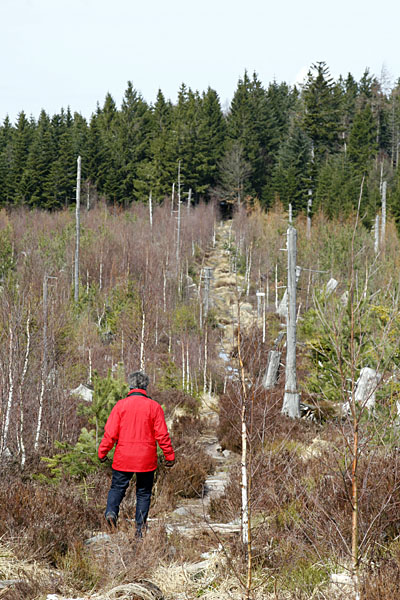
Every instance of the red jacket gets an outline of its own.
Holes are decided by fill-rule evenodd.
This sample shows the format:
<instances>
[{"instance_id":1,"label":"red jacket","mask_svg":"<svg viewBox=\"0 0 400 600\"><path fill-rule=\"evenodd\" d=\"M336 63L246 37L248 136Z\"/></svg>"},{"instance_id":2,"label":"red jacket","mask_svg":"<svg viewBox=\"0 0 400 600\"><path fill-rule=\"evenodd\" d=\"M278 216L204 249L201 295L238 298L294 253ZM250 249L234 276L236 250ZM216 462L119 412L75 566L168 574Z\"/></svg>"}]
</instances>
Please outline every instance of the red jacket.
<instances>
[{"instance_id":1,"label":"red jacket","mask_svg":"<svg viewBox=\"0 0 400 600\"><path fill-rule=\"evenodd\" d=\"M155 470L157 466L157 442L162 450L166 460L174 460L175 456L168 431L162 407L155 401L148 397L145 390L132 389L126 398L119 400L112 410L106 423L104 435L98 450L99 459L103 459L116 443L117 443L112 467L116 470L131 472L146 472Z\"/></svg>"}]
</instances>

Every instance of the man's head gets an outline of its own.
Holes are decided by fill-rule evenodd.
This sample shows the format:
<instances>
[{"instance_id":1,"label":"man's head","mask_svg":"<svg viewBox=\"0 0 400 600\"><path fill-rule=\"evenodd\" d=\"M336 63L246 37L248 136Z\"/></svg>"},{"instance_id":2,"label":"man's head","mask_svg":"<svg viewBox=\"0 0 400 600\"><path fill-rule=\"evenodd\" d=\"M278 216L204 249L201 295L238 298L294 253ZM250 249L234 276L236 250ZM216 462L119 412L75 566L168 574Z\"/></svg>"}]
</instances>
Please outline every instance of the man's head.
<instances>
[{"instance_id":1,"label":"man's head","mask_svg":"<svg viewBox=\"0 0 400 600\"><path fill-rule=\"evenodd\" d=\"M130 389L142 389L146 390L149 383L149 379L148 375L143 372L139 371L132 373L128 375L128 382Z\"/></svg>"}]
</instances>

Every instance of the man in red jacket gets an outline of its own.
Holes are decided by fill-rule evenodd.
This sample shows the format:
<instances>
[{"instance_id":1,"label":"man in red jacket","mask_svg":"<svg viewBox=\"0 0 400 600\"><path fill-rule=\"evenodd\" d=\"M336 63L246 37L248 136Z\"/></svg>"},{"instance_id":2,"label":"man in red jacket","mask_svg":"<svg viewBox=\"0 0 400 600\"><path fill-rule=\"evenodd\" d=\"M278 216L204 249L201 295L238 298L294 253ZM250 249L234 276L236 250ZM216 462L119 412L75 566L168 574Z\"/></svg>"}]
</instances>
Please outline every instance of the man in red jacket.
<instances>
[{"instance_id":1,"label":"man in red jacket","mask_svg":"<svg viewBox=\"0 0 400 600\"><path fill-rule=\"evenodd\" d=\"M134 372L128 376L130 391L126 398L119 400L112 410L105 426L104 435L98 450L98 456L100 461L104 462L109 451L116 445L112 467L113 473L111 487L109 491L105 516L110 527L115 527L117 522L120 504L125 494L132 476L136 473L136 530L138 537L142 537L142 531L146 523L149 510L155 471L157 467L157 442L163 452L166 460L166 467L172 467L175 461L175 456L168 431L162 407L155 401L148 397L146 391L149 381L148 376L142 372Z\"/></svg>"}]
</instances>

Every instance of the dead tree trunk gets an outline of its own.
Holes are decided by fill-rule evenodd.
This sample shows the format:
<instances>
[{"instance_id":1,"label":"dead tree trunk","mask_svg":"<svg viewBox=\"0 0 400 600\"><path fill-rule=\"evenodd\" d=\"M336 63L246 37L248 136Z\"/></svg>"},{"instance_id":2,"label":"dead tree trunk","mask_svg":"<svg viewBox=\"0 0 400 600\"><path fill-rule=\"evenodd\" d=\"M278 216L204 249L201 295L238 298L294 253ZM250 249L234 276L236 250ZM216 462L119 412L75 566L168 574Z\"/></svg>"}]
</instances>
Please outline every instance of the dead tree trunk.
<instances>
[{"instance_id":1,"label":"dead tree trunk","mask_svg":"<svg viewBox=\"0 0 400 600\"><path fill-rule=\"evenodd\" d=\"M382 187L382 206L381 227L381 247L384 248L386 229L386 202L387 182L383 180Z\"/></svg>"},{"instance_id":2,"label":"dead tree trunk","mask_svg":"<svg viewBox=\"0 0 400 600\"><path fill-rule=\"evenodd\" d=\"M152 193L150 190L149 197L149 213L150 227L152 231L153 223L153 218L152 201Z\"/></svg>"},{"instance_id":3,"label":"dead tree trunk","mask_svg":"<svg viewBox=\"0 0 400 600\"><path fill-rule=\"evenodd\" d=\"M287 231L288 276L287 274L288 283L287 287L288 297L287 326L287 343L285 391L282 413L294 418L300 418L300 397L297 388L296 359L296 331L297 327L296 320L296 267L297 251L296 244L297 234L296 229L290 226Z\"/></svg>"},{"instance_id":4,"label":"dead tree trunk","mask_svg":"<svg viewBox=\"0 0 400 600\"><path fill-rule=\"evenodd\" d=\"M82 157L78 156L77 163L77 175L76 198L76 235L75 258L74 281L74 301L78 303L79 295L79 257L80 235L80 198L81 176L81 158Z\"/></svg>"},{"instance_id":5,"label":"dead tree trunk","mask_svg":"<svg viewBox=\"0 0 400 600\"><path fill-rule=\"evenodd\" d=\"M179 274L180 251L180 245L181 223L181 177L180 172L181 164L179 160L178 171L178 201L177 224L177 232L176 253L177 271Z\"/></svg>"},{"instance_id":6,"label":"dead tree trunk","mask_svg":"<svg viewBox=\"0 0 400 600\"><path fill-rule=\"evenodd\" d=\"M277 350L270 350L268 354L268 360L267 369L262 383L264 388L268 390L272 389L276 384L278 379L278 375L281 357L281 352Z\"/></svg>"}]
</instances>

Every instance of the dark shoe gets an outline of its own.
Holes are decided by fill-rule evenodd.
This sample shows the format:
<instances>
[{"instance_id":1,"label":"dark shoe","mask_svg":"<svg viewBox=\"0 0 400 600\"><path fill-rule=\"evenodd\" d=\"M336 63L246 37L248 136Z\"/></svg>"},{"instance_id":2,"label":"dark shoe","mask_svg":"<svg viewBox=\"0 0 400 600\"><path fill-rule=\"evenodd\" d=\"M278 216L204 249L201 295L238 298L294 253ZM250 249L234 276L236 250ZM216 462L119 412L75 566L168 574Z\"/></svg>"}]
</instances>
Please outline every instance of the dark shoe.
<instances>
[{"instance_id":1,"label":"dark shoe","mask_svg":"<svg viewBox=\"0 0 400 600\"><path fill-rule=\"evenodd\" d=\"M111 511L106 514L105 517L108 525L111 530L115 530L117 525L117 517L115 513Z\"/></svg>"}]
</instances>

